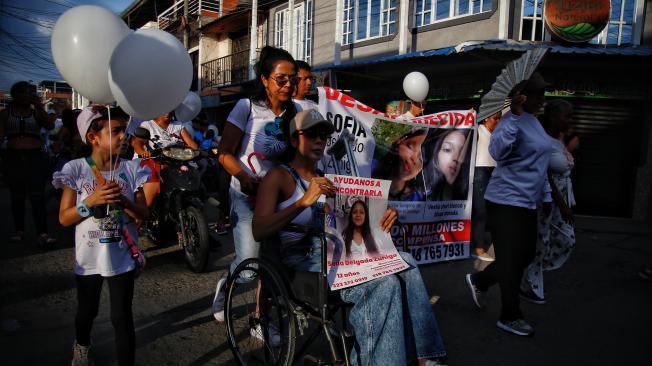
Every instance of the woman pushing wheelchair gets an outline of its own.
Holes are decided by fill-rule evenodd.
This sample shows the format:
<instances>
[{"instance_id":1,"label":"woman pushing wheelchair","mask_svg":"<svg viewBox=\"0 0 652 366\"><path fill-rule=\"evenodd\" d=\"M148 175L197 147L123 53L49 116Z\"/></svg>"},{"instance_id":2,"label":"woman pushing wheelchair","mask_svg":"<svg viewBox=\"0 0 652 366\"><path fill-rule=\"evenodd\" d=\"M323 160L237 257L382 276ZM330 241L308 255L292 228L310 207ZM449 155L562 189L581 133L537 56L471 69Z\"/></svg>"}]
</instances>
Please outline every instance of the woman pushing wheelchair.
<instances>
[{"instance_id":1,"label":"woman pushing wheelchair","mask_svg":"<svg viewBox=\"0 0 652 366\"><path fill-rule=\"evenodd\" d=\"M284 266L296 271L319 272L321 268L321 242L318 236L302 234L287 228L293 226L323 227L324 196L336 193L333 184L321 175L317 168L317 164L323 156L327 139L334 130L333 125L315 110L300 112L282 129L288 143L284 164L269 171L260 184L258 195L259 199L256 205L253 220L253 237L258 241L278 236L280 240L281 259ZM355 344L350 354L351 365L404 365L416 359L419 365L442 365L446 354L426 289L415 261L409 253L400 253L410 268L398 274L375 279L359 285L339 290L340 300L353 305L348 318L355 336ZM397 217L396 211L390 208L384 214L379 225L384 231L389 231Z\"/></svg>"}]
</instances>

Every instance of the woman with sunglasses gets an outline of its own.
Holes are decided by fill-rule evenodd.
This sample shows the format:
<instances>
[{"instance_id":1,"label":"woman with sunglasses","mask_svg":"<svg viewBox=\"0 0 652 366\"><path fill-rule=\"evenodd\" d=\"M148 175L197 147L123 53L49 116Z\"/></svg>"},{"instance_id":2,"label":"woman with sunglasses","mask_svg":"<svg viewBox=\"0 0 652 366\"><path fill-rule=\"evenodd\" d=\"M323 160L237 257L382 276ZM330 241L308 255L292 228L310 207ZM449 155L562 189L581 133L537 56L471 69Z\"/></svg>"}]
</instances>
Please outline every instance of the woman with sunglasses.
<instances>
[{"instance_id":1,"label":"woman with sunglasses","mask_svg":"<svg viewBox=\"0 0 652 366\"><path fill-rule=\"evenodd\" d=\"M11 206L15 232L10 240L14 242L22 242L24 234L25 199L29 198L32 207L31 211L38 235L38 243L43 246L50 246L56 241L48 237L46 223L44 192L47 168L47 157L43 151L44 143L40 134L41 127L50 130L54 128L54 119L47 114L40 99L37 94L35 86L26 81L20 81L11 86L10 93L12 100L8 107L0 112L0 141L7 137L7 146L4 175L8 182L11 198Z\"/></svg>"},{"instance_id":2,"label":"woman with sunglasses","mask_svg":"<svg viewBox=\"0 0 652 366\"><path fill-rule=\"evenodd\" d=\"M256 65L256 78L258 85L258 94L253 98L239 100L228 117L219 148L219 161L227 172L232 176L229 192L230 208L230 217L233 228L235 257L229 268L230 273L245 259L259 256L260 243L253 238L252 231L253 206L252 201L257 192L258 180L280 160L286 149L286 143L282 130L283 126L288 126L290 121L301 107L291 101L296 81L296 67L294 58L285 50L267 46L261 50L259 61ZM223 308L225 291L224 286L227 278L223 277L218 280L212 310L216 320L222 322L224 318Z\"/></svg>"},{"instance_id":3,"label":"woman with sunglasses","mask_svg":"<svg viewBox=\"0 0 652 366\"><path fill-rule=\"evenodd\" d=\"M253 220L253 235L258 240L280 236L280 256L284 267L295 271L321 272L321 241L318 236L300 234L286 229L291 225L324 229L324 196L336 194L332 182L320 175L317 165L324 155L327 140L335 127L315 110L298 112L285 133L288 137L288 162L270 171L260 183L259 196L268 198L257 203ZM404 365L417 358L419 365L442 365L446 353L421 275L412 256L406 253L400 254L411 267L398 274L375 279L371 281L338 291L342 300L353 305L348 318L355 335L355 344L350 357L352 365ZM370 223L388 232L398 216L396 210L388 208L379 222ZM358 204L353 204L352 212Z\"/></svg>"}]
</instances>

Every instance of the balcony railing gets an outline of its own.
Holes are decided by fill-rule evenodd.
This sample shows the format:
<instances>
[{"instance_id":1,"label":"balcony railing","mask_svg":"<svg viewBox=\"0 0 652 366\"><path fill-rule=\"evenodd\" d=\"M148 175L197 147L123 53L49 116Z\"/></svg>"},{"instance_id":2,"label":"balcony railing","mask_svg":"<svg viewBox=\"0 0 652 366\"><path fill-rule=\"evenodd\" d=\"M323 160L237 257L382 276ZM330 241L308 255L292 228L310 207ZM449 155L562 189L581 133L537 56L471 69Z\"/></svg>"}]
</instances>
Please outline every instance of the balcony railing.
<instances>
[{"instance_id":1,"label":"balcony railing","mask_svg":"<svg viewBox=\"0 0 652 366\"><path fill-rule=\"evenodd\" d=\"M209 88L223 86L246 81L250 78L248 77L249 65L249 50L247 49L202 64L202 88Z\"/></svg>"},{"instance_id":2,"label":"balcony railing","mask_svg":"<svg viewBox=\"0 0 652 366\"><path fill-rule=\"evenodd\" d=\"M196 19L200 16L216 18L220 16L221 7L220 0L189 0L188 9L189 18L192 17ZM158 16L158 21L159 29L166 30L171 27L178 25L183 14L183 8L184 0L177 0L171 7L167 9Z\"/></svg>"}]
</instances>

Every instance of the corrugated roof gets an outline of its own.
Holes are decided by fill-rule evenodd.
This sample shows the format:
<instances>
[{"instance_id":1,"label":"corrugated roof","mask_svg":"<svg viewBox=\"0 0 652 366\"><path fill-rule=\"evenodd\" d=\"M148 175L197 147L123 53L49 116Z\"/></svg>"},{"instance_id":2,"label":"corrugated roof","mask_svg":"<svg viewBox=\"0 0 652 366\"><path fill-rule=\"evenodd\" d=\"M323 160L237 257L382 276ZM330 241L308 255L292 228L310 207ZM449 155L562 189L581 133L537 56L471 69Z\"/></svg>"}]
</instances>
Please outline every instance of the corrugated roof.
<instances>
[{"instance_id":1,"label":"corrugated roof","mask_svg":"<svg viewBox=\"0 0 652 366\"><path fill-rule=\"evenodd\" d=\"M485 41L470 41L462 43L458 45L425 51L421 51L398 55L385 56L369 59L349 62L344 64L324 66L316 68L313 71L324 71L330 69L336 70L386 62L390 62L408 59L437 56L445 56L458 53L465 53L480 49L488 50L509 51L520 51L524 52L530 49L537 48L548 48L550 53L571 54L585 54L608 55L635 56L652 56L652 47L648 46L612 46L585 44L573 46L571 45L563 45L547 42L539 42L504 40L489 40Z\"/></svg>"}]
</instances>

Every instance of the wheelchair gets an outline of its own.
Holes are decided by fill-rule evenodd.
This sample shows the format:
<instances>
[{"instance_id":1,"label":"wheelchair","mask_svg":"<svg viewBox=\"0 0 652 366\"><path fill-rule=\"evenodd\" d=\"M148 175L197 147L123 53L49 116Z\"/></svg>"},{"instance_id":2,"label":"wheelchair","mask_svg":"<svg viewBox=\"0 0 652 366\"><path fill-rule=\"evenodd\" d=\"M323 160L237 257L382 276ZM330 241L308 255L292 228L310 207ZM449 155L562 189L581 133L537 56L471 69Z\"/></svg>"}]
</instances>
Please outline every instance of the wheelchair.
<instances>
[{"instance_id":1,"label":"wheelchair","mask_svg":"<svg viewBox=\"0 0 652 366\"><path fill-rule=\"evenodd\" d=\"M240 263L228 278L224 310L228 343L238 365L269 365L288 366L300 361L300 364L349 366L348 355L353 343L353 334L348 327L347 310L353 305L342 302L338 294L330 291L327 278L327 246L324 232L302 227L294 227L289 230L309 235L319 236L321 244L321 272L293 272L284 267L281 261L278 241L270 240L262 243L260 257L247 259ZM307 353L310 346L314 344L322 334L328 346L328 361ZM406 231L399 225L403 241L403 250L407 250ZM296 344L300 338L301 344Z\"/></svg>"}]
</instances>

